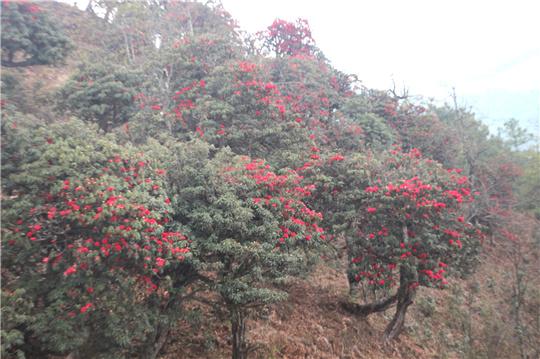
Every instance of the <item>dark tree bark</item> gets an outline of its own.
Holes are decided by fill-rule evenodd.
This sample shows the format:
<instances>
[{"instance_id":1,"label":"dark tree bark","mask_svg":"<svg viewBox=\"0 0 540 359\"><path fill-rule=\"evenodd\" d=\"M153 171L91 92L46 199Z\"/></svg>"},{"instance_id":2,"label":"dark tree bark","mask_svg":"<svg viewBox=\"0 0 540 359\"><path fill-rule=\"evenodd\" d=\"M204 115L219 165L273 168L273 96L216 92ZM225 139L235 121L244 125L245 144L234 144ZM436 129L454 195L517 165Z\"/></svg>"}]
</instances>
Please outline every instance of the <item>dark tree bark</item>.
<instances>
[{"instance_id":1,"label":"dark tree bark","mask_svg":"<svg viewBox=\"0 0 540 359\"><path fill-rule=\"evenodd\" d=\"M376 302L363 305L351 302L342 302L341 305L345 310L353 314L363 316L367 316L373 313L377 312L381 312L386 310L392 306L397 300L397 294L392 296Z\"/></svg>"},{"instance_id":2,"label":"dark tree bark","mask_svg":"<svg viewBox=\"0 0 540 359\"><path fill-rule=\"evenodd\" d=\"M161 317L165 317L168 319L158 321L154 331L148 339L147 348L144 352L143 359L153 359L157 358L166 343L172 328L175 322L175 318L174 313L179 313L182 309L182 304L190 296L182 296L178 294L160 305L161 309L159 315ZM177 279L174 282L174 289L184 288L198 280L206 281L206 278L200 276L192 266L188 264L184 264L177 270L181 270L185 275Z\"/></svg>"},{"instance_id":3,"label":"dark tree bark","mask_svg":"<svg viewBox=\"0 0 540 359\"><path fill-rule=\"evenodd\" d=\"M246 315L245 311L240 308L233 308L231 311L232 317L231 315L232 343L232 359L246 359L248 351L245 334L246 334L246 329L245 325Z\"/></svg>"},{"instance_id":4,"label":"dark tree bark","mask_svg":"<svg viewBox=\"0 0 540 359\"><path fill-rule=\"evenodd\" d=\"M21 61L17 62L13 62L13 60L11 59L5 60L1 60L1 65L5 67L25 67L37 65L40 64L33 58L28 58L28 59Z\"/></svg>"},{"instance_id":5,"label":"dark tree bark","mask_svg":"<svg viewBox=\"0 0 540 359\"><path fill-rule=\"evenodd\" d=\"M88 3L86 8L85 11L93 15L95 15L95 13L93 9L93 0L90 0Z\"/></svg>"},{"instance_id":6,"label":"dark tree bark","mask_svg":"<svg viewBox=\"0 0 540 359\"><path fill-rule=\"evenodd\" d=\"M167 322L167 324L160 325L156 332L153 345L148 351L145 357L147 359L154 359L156 358L167 341L170 330L170 326Z\"/></svg>"},{"instance_id":7,"label":"dark tree bark","mask_svg":"<svg viewBox=\"0 0 540 359\"><path fill-rule=\"evenodd\" d=\"M411 285L417 281L417 274L415 270L407 267L408 266L401 266L400 271L400 286L397 295L397 305L395 314L392 320L387 327L384 334L385 341L391 341L398 337L403 328L408 307L413 303L416 292L416 288Z\"/></svg>"}]
</instances>

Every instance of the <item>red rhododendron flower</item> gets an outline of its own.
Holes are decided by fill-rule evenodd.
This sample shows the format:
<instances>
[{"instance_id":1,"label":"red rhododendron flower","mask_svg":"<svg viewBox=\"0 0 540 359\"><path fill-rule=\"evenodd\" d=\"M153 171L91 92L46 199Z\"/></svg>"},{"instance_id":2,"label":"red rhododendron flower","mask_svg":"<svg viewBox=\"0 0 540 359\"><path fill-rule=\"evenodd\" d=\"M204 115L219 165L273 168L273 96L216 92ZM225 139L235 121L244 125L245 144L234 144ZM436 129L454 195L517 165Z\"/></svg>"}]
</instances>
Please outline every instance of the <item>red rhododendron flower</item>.
<instances>
[{"instance_id":1,"label":"red rhododendron flower","mask_svg":"<svg viewBox=\"0 0 540 359\"><path fill-rule=\"evenodd\" d=\"M68 276L75 273L77 271L76 266L75 264L73 265L64 271L64 276Z\"/></svg>"},{"instance_id":2,"label":"red rhododendron flower","mask_svg":"<svg viewBox=\"0 0 540 359\"><path fill-rule=\"evenodd\" d=\"M166 261L162 258L161 257L157 257L156 260L156 264L158 267L162 267L164 266Z\"/></svg>"},{"instance_id":3,"label":"red rhododendron flower","mask_svg":"<svg viewBox=\"0 0 540 359\"><path fill-rule=\"evenodd\" d=\"M87 304L80 308L80 313L84 313L89 310L92 306L92 303L87 303Z\"/></svg>"},{"instance_id":4,"label":"red rhododendron flower","mask_svg":"<svg viewBox=\"0 0 540 359\"><path fill-rule=\"evenodd\" d=\"M342 161L346 158L340 154L337 154L335 155L329 159L331 160L329 161Z\"/></svg>"}]
</instances>

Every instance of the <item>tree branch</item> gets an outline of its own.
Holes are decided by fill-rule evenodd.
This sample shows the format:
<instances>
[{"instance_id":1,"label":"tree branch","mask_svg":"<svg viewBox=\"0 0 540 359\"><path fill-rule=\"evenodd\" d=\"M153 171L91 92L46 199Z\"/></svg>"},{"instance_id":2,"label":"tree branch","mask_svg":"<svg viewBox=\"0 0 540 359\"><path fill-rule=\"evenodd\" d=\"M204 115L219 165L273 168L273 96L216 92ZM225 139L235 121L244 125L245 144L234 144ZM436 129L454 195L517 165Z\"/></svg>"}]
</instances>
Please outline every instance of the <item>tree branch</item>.
<instances>
[{"instance_id":1,"label":"tree branch","mask_svg":"<svg viewBox=\"0 0 540 359\"><path fill-rule=\"evenodd\" d=\"M349 301L340 303L343 309L350 313L355 315L366 316L373 313L377 312L381 312L386 310L392 306L397 300L397 293L392 296L384 299L380 301L362 305Z\"/></svg>"}]
</instances>

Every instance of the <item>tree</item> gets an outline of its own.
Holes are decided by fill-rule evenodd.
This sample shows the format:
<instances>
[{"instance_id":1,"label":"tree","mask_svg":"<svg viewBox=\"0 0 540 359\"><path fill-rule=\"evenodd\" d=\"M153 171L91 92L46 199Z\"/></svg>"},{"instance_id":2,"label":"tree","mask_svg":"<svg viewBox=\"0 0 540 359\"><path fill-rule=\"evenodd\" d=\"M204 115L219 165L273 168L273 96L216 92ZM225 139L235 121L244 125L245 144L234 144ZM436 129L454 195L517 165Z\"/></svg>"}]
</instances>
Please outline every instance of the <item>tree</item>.
<instances>
[{"instance_id":1,"label":"tree","mask_svg":"<svg viewBox=\"0 0 540 359\"><path fill-rule=\"evenodd\" d=\"M522 163L523 171L523 175L518 180L516 184L517 189L516 189L518 200L518 209L531 212L537 219L540 219L540 206L536 200L536 199L540 197L540 151L533 149L516 154L518 157L518 162Z\"/></svg>"},{"instance_id":2,"label":"tree","mask_svg":"<svg viewBox=\"0 0 540 359\"><path fill-rule=\"evenodd\" d=\"M353 120L351 122L361 127L361 136L366 147L375 150L380 150L392 144L395 136L395 134L383 118L371 112L368 112L364 109L362 95L357 95L345 102L342 110L345 115Z\"/></svg>"},{"instance_id":3,"label":"tree","mask_svg":"<svg viewBox=\"0 0 540 359\"><path fill-rule=\"evenodd\" d=\"M509 278L505 293L509 295L505 301L511 305L510 315L512 319L517 348L521 358L534 357L538 352L537 338L540 327L537 321L533 319L538 309L538 287L537 283L538 273L538 250L534 242L536 240L534 232L538 230L538 223L522 214L513 212L501 224L498 234L501 243L504 247L511 264L511 268L506 274Z\"/></svg>"},{"instance_id":4,"label":"tree","mask_svg":"<svg viewBox=\"0 0 540 359\"><path fill-rule=\"evenodd\" d=\"M188 152L178 153L178 168L185 168L180 172L171 172L174 197L174 220L189 229L189 237L192 241L193 256L201 263L201 270L207 275L210 287L218 293L231 321L232 358L246 358L250 349L247 340L246 320L253 309L285 298L286 293L276 285L289 277L304 272L308 264L311 251L316 248L324 237L323 231L317 224L322 214L309 209L302 200L311 193L311 188L300 184L301 178L293 170L283 170L276 173L262 160L252 160L246 157L236 157L222 150L210 159L208 147L193 142Z\"/></svg>"},{"instance_id":5,"label":"tree","mask_svg":"<svg viewBox=\"0 0 540 359\"><path fill-rule=\"evenodd\" d=\"M519 150L520 148L534 140L534 136L525 129L521 127L516 119L510 119L504 123L503 128L499 128L499 137L502 137L508 144L513 151Z\"/></svg>"},{"instance_id":6,"label":"tree","mask_svg":"<svg viewBox=\"0 0 540 359\"><path fill-rule=\"evenodd\" d=\"M17 67L35 65L49 65L59 63L65 59L72 47L71 42L40 7L36 3L11 1L3 1L1 4L1 14L2 30L1 34L2 58L1 60L2 66Z\"/></svg>"},{"instance_id":7,"label":"tree","mask_svg":"<svg viewBox=\"0 0 540 359\"><path fill-rule=\"evenodd\" d=\"M262 48L279 57L286 55L290 56L305 55L313 55L316 49L315 43L312 37L308 22L304 19L298 19L293 23L280 19L276 19L267 29L259 34L262 44Z\"/></svg>"},{"instance_id":8,"label":"tree","mask_svg":"<svg viewBox=\"0 0 540 359\"><path fill-rule=\"evenodd\" d=\"M352 285L363 283L373 290L389 291L397 285L397 292L381 301L364 306L354 305L348 307L353 311L363 314L387 309L391 304L397 302L397 309L394 317L385 332L385 338L391 340L398 336L403 326L407 309L412 304L418 286L442 288L446 285L445 273L467 273L475 263L475 254L478 248L480 232L470 224L464 213L467 203L473 199L466 177L459 175L460 170L446 170L432 160L424 159L416 148L406 153L397 148L384 155L380 160L367 158L365 165L348 164L351 169L362 168L367 180L364 188L341 188L339 197L343 207L335 212L342 213L342 218L349 218L346 229L349 263L349 279Z\"/></svg>"},{"instance_id":9,"label":"tree","mask_svg":"<svg viewBox=\"0 0 540 359\"><path fill-rule=\"evenodd\" d=\"M187 140L194 138L201 138L217 147L230 147L236 154L244 154L254 157L264 157L271 163L281 165L289 163L298 153L306 148L306 142L309 138L308 132L302 124L297 121L287 97L280 92L280 88L270 80L266 66L234 59L205 71L206 66L196 63L183 67L186 76L181 84L175 72L174 81L178 85L170 88L175 90L167 101L160 102L146 95L140 105L145 104L146 111L155 115L146 115L135 118L131 125L145 129L142 133L156 135L167 131L178 139ZM148 121L149 116L156 121ZM183 65L189 65L188 60ZM175 67L176 71L182 67Z\"/></svg>"},{"instance_id":10,"label":"tree","mask_svg":"<svg viewBox=\"0 0 540 359\"><path fill-rule=\"evenodd\" d=\"M3 354L21 351L31 355L43 356L49 353L64 354L75 351L82 358L137 353L139 357L154 358L164 342L163 335L179 312L185 287L196 279L189 257L189 247L186 238L170 220L170 201L164 190L164 172L151 157L115 145L111 137L97 139L95 131L78 121L36 130L23 127L10 127L3 139L7 156L15 156L19 149L36 148L36 154L21 161L20 166L4 172L3 192L10 197L3 204L2 252L3 266L3 293L14 314L6 317L12 344ZM26 303L19 309L16 303ZM23 143L12 141L21 138Z\"/></svg>"},{"instance_id":11,"label":"tree","mask_svg":"<svg viewBox=\"0 0 540 359\"><path fill-rule=\"evenodd\" d=\"M209 76L207 84L207 96L201 97L196 103L194 113L199 128L206 132L205 139L219 146L229 146L235 153L267 158L273 165L279 157L284 164L291 156L290 150L298 151L299 147L303 146L308 135L299 123L295 121L286 96L282 94L279 87L268 78L267 67L246 61L235 61L224 67L219 67Z\"/></svg>"},{"instance_id":12,"label":"tree","mask_svg":"<svg viewBox=\"0 0 540 359\"><path fill-rule=\"evenodd\" d=\"M106 132L128 121L134 113L136 108L134 100L140 81L139 75L132 71L110 64L102 64L98 65L83 65L71 79L58 93L58 111L66 110L85 121L97 123L100 129Z\"/></svg>"}]
</instances>

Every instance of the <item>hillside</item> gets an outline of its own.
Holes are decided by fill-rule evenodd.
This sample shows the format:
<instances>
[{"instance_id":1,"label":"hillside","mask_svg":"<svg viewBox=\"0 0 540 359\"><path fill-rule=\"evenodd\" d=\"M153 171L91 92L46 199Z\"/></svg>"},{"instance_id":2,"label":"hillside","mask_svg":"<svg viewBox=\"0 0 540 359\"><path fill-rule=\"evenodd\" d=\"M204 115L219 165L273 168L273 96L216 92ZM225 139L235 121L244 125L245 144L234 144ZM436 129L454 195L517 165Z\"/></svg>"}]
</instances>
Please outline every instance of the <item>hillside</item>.
<instances>
[{"instance_id":1,"label":"hillside","mask_svg":"<svg viewBox=\"0 0 540 359\"><path fill-rule=\"evenodd\" d=\"M431 290L427 293L420 293L409 315L406 329L396 343L386 344L381 336L387 322L391 319L391 313L375 314L366 318L352 315L339 305L348 296L348 284L341 271L325 266L319 266L309 278L290 283L290 299L271 307L250 324L251 339L257 347L252 356L256 358L417 358L519 358L514 348L516 339L509 321L511 295L506 287L494 287L493 283L507 282L512 269L512 263L505 259L506 251L499 247L483 257L476 280L454 281L448 291ZM195 335L186 337L184 333L192 330L188 322L182 322L169 340L162 358L229 358L228 327L222 323L213 321L195 324ZM534 320L537 313L537 304L530 307L529 320ZM530 286L538 286L537 268L530 273L534 279ZM205 307L198 303L197 307L204 311Z\"/></svg>"},{"instance_id":2,"label":"hillside","mask_svg":"<svg viewBox=\"0 0 540 359\"><path fill-rule=\"evenodd\" d=\"M220 4L196 2L93 2L97 13L110 14L109 21L60 2L2 2L2 357L53 358L325 358L540 358L540 157L537 150L520 150L533 137L510 121L501 137L493 137L471 111L456 104L440 106L393 92L364 88L356 77L332 67L313 39L307 21L300 19L293 23L278 19L258 34L243 34ZM363 316L350 310L394 296L385 308Z\"/></svg>"},{"instance_id":3,"label":"hillside","mask_svg":"<svg viewBox=\"0 0 540 359\"><path fill-rule=\"evenodd\" d=\"M25 67L2 67L3 82L11 78L15 79L17 95L12 100L20 107L30 112L46 118L50 116L51 95L63 85L74 73L79 65L84 62L92 59L92 54L103 46L102 38L106 28L94 17L71 6L53 1L47 1L40 4L44 12L48 14L55 14L54 19L75 45L73 51L60 63L53 66L49 65L37 65Z\"/></svg>"}]
</instances>

